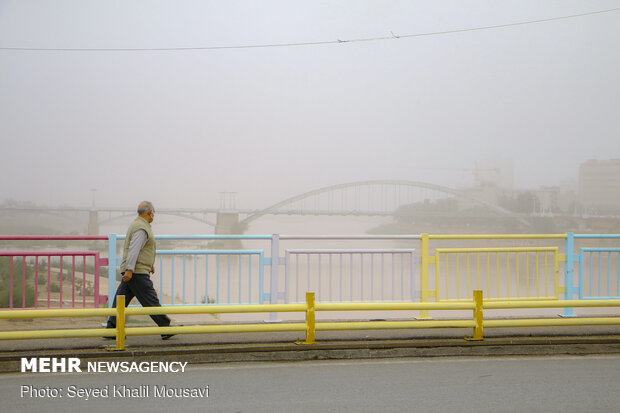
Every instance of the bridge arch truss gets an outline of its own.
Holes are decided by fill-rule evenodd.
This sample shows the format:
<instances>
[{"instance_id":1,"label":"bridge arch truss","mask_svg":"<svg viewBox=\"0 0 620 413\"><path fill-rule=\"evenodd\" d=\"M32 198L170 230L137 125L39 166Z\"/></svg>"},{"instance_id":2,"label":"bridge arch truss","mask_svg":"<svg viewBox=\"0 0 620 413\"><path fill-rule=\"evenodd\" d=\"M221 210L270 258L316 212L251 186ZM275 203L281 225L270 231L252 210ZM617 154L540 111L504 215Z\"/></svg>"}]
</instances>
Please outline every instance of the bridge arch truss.
<instances>
[{"instance_id":1,"label":"bridge arch truss","mask_svg":"<svg viewBox=\"0 0 620 413\"><path fill-rule=\"evenodd\" d=\"M440 185L422 182L401 180L369 180L332 185L303 193L284 200L247 216L240 223L247 224L266 215L279 214L296 215L385 216L393 216L395 210L401 206L427 200L432 201L449 198L456 198L459 202L483 207L501 216L512 218L526 226L530 226L529 222L511 211L459 190Z\"/></svg>"}]
</instances>

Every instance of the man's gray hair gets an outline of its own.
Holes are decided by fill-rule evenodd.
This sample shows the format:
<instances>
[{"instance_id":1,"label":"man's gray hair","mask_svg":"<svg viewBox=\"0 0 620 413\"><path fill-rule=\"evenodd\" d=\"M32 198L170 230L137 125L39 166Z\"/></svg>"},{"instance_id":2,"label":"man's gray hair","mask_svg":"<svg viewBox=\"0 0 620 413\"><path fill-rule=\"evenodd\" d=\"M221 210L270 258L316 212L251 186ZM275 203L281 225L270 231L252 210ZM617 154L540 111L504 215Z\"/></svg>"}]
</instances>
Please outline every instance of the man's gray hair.
<instances>
[{"instance_id":1,"label":"man's gray hair","mask_svg":"<svg viewBox=\"0 0 620 413\"><path fill-rule=\"evenodd\" d=\"M144 201L140 203L138 207L137 212L139 214L147 213L153 210L154 208L152 203L148 201Z\"/></svg>"}]
</instances>

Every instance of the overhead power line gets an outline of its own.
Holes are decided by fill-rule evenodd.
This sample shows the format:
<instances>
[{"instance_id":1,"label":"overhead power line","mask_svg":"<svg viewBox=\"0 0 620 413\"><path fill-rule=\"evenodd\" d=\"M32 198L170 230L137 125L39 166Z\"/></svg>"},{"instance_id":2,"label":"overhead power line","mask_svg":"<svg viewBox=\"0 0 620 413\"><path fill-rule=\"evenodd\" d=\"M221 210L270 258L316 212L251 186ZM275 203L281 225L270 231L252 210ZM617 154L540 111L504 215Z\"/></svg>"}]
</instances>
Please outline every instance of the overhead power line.
<instances>
[{"instance_id":1,"label":"overhead power line","mask_svg":"<svg viewBox=\"0 0 620 413\"><path fill-rule=\"evenodd\" d=\"M187 51L210 50L243 49L308 46L336 44L367 42L399 39L442 35L469 32L504 28L550 22L619 11L620 7L611 9L558 17L505 24L441 31L411 34L398 35L391 32L391 36L351 39L342 39L322 41L289 43L260 44L248 45L216 46L192 47L143 48L38 48L16 47L0 47L0 50L21 51L47 51L70 52L127 52L150 51Z\"/></svg>"}]
</instances>

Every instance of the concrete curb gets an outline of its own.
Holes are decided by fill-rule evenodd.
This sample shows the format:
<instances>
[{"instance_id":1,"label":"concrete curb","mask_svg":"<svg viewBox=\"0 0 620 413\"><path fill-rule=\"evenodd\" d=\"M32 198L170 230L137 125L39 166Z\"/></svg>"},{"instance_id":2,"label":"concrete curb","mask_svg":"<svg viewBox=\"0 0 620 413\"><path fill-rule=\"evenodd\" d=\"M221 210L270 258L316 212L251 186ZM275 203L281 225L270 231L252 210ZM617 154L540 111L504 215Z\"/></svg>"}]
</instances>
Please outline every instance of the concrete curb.
<instances>
[{"instance_id":1,"label":"concrete curb","mask_svg":"<svg viewBox=\"0 0 620 413\"><path fill-rule=\"evenodd\" d=\"M21 357L80 357L82 364L82 369L86 369L86 363L96 361L126 361L130 362L157 361L174 361L192 364L239 362L272 361L335 360L381 358L416 357L461 357L576 355L620 354L620 335L609 335L607 336L557 336L488 338L482 341L469 341L460 339L356 340L323 341L312 345L296 344L289 342L198 345L181 345L163 348L143 346L128 349L124 351L108 351L104 349L58 349L52 350L0 352L0 373L20 372Z\"/></svg>"}]
</instances>

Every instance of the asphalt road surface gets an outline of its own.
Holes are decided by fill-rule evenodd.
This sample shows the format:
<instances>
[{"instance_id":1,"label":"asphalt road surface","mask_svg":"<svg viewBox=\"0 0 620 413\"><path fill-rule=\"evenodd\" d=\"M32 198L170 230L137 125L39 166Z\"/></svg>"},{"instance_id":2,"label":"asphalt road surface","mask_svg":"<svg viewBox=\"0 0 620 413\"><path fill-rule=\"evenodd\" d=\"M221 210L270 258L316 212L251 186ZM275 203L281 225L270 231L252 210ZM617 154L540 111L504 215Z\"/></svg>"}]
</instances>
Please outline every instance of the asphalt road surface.
<instances>
[{"instance_id":1,"label":"asphalt road surface","mask_svg":"<svg viewBox=\"0 0 620 413\"><path fill-rule=\"evenodd\" d=\"M119 408L123 411L174 412L455 412L614 412L620 411L620 356L593 356L567 357L491 358L453 358L369 360L226 364L190 366L182 373L16 373L0 375L0 412L112 412Z\"/></svg>"}]
</instances>

